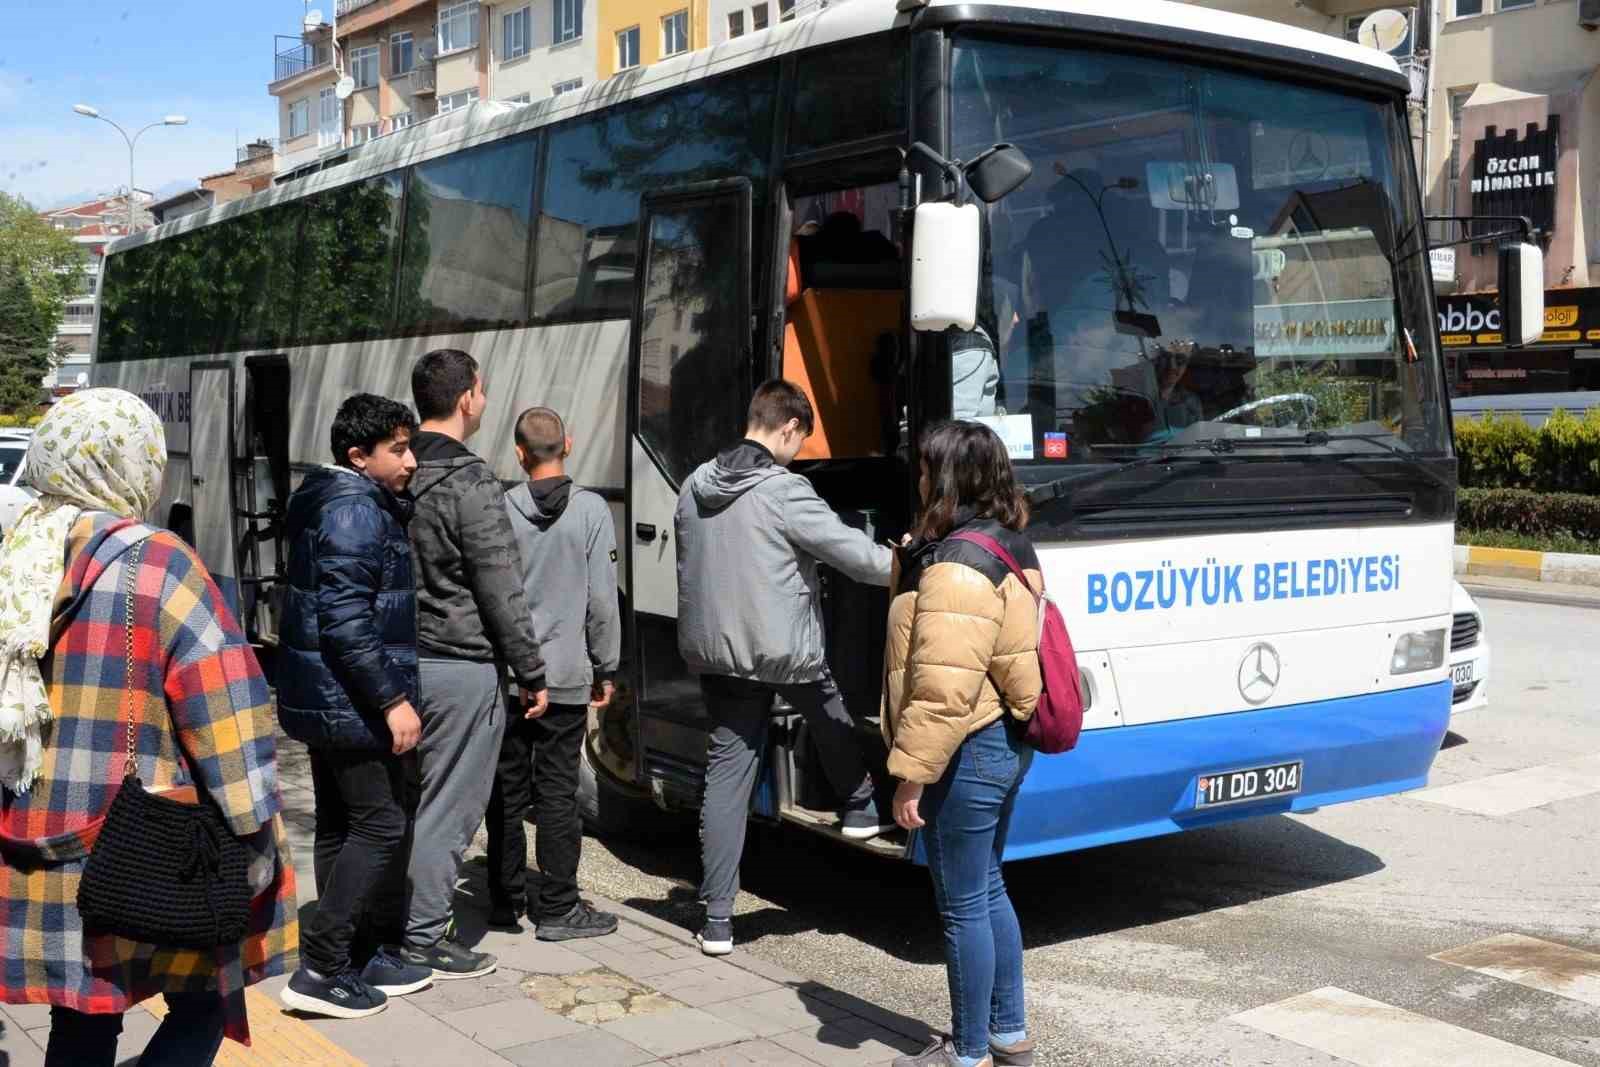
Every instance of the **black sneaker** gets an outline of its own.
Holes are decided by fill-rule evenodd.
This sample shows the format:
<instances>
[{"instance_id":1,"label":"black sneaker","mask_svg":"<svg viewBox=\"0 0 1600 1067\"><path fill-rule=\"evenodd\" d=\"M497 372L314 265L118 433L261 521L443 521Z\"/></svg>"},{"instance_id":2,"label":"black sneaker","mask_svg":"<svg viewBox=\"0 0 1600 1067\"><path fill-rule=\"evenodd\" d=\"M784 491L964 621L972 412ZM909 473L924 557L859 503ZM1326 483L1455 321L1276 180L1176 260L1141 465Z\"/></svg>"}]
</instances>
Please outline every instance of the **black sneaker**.
<instances>
[{"instance_id":1,"label":"black sneaker","mask_svg":"<svg viewBox=\"0 0 1600 1067\"><path fill-rule=\"evenodd\" d=\"M427 950L402 949L401 957L406 963L431 968L434 980L451 980L483 977L494 972L497 967L497 959L491 954L474 952L447 937Z\"/></svg>"},{"instance_id":2,"label":"black sneaker","mask_svg":"<svg viewBox=\"0 0 1600 1067\"><path fill-rule=\"evenodd\" d=\"M732 953L734 945L731 919L714 919L708 918L701 931L696 934L696 939L705 955L712 956L724 956Z\"/></svg>"},{"instance_id":3,"label":"black sneaker","mask_svg":"<svg viewBox=\"0 0 1600 1067\"><path fill-rule=\"evenodd\" d=\"M557 941L604 936L615 932L618 926L617 916L595 909L588 901L580 901L564 916L557 919L540 921L537 925L537 939L543 941Z\"/></svg>"},{"instance_id":4,"label":"black sneaker","mask_svg":"<svg viewBox=\"0 0 1600 1067\"><path fill-rule=\"evenodd\" d=\"M409 963L400 957L398 948L381 946L360 973L361 978L369 986L388 996L402 996L422 990L431 985L433 976L431 968Z\"/></svg>"},{"instance_id":5,"label":"black sneaker","mask_svg":"<svg viewBox=\"0 0 1600 1067\"><path fill-rule=\"evenodd\" d=\"M521 917L524 909L518 905L497 903L492 904L487 919L487 925L492 928L507 930L521 930Z\"/></svg>"},{"instance_id":6,"label":"black sneaker","mask_svg":"<svg viewBox=\"0 0 1600 1067\"><path fill-rule=\"evenodd\" d=\"M866 805L859 808L848 808L840 811L840 831L844 837L857 840L867 840L893 829L895 824L880 817L876 802L869 800Z\"/></svg>"},{"instance_id":7,"label":"black sneaker","mask_svg":"<svg viewBox=\"0 0 1600 1067\"><path fill-rule=\"evenodd\" d=\"M280 1001L288 1008L308 1014L343 1019L358 1019L377 1014L387 1008L387 994L368 985L353 968L330 978L315 977L304 967L296 970L280 994Z\"/></svg>"}]
</instances>

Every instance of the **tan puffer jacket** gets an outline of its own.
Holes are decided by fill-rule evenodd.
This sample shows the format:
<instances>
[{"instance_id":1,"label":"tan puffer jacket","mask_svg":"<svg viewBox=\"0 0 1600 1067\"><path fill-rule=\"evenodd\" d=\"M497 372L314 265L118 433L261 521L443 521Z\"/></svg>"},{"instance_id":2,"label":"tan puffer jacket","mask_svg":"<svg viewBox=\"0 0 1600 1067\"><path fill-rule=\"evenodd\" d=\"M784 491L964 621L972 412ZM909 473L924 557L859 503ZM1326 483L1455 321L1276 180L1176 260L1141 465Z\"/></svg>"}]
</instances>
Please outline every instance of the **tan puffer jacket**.
<instances>
[{"instance_id":1,"label":"tan puffer jacket","mask_svg":"<svg viewBox=\"0 0 1600 1067\"><path fill-rule=\"evenodd\" d=\"M996 721L1006 711L1021 722L1032 716L1042 689L1037 651L1038 617L1035 598L1000 561L975 544L947 539L910 547L909 561L891 594L886 655L886 682L880 721L889 752L888 771L899 779L926 784L937 782L964 740L972 733ZM977 520L960 528L989 534L1007 548L1024 570L1035 590L1043 587L1037 557L1026 536L987 520Z\"/></svg>"}]
</instances>

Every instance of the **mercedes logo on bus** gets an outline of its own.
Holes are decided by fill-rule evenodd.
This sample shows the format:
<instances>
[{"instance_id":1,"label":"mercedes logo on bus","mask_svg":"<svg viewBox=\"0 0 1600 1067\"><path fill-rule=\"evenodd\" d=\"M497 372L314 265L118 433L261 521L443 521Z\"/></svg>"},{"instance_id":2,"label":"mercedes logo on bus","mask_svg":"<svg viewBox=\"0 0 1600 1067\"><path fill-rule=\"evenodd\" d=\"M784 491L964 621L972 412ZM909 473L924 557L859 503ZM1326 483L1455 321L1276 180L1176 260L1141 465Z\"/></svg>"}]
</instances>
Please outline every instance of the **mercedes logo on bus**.
<instances>
[{"instance_id":1,"label":"mercedes logo on bus","mask_svg":"<svg viewBox=\"0 0 1600 1067\"><path fill-rule=\"evenodd\" d=\"M1252 706L1262 705L1272 697L1279 682L1281 671L1279 655L1273 645L1259 641L1248 648L1239 665L1237 675L1238 689L1244 700Z\"/></svg>"}]
</instances>

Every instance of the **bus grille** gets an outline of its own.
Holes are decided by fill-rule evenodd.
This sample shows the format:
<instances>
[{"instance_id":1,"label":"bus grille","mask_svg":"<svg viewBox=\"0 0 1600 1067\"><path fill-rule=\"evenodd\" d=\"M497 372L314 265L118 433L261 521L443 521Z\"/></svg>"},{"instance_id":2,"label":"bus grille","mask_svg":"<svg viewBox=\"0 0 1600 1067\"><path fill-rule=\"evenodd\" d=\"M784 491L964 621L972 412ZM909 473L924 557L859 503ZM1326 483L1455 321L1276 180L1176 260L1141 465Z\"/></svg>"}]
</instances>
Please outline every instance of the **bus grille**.
<instances>
[{"instance_id":1,"label":"bus grille","mask_svg":"<svg viewBox=\"0 0 1600 1067\"><path fill-rule=\"evenodd\" d=\"M1451 650L1457 651L1477 645L1480 629L1480 619L1476 613L1465 612L1454 615L1451 633Z\"/></svg>"}]
</instances>

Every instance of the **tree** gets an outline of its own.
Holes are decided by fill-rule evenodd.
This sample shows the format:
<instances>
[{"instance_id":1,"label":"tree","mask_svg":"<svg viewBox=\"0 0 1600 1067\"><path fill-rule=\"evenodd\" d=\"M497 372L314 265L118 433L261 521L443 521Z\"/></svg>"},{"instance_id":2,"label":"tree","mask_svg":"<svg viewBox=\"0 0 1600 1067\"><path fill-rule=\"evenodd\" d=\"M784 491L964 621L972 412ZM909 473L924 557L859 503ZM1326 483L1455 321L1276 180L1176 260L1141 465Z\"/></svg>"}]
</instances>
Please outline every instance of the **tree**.
<instances>
[{"instance_id":1,"label":"tree","mask_svg":"<svg viewBox=\"0 0 1600 1067\"><path fill-rule=\"evenodd\" d=\"M70 238L46 222L25 200L0 192L0 412L10 413L29 410L37 405L43 380L60 360L53 337L68 298L79 289L82 278L82 255Z\"/></svg>"}]
</instances>

